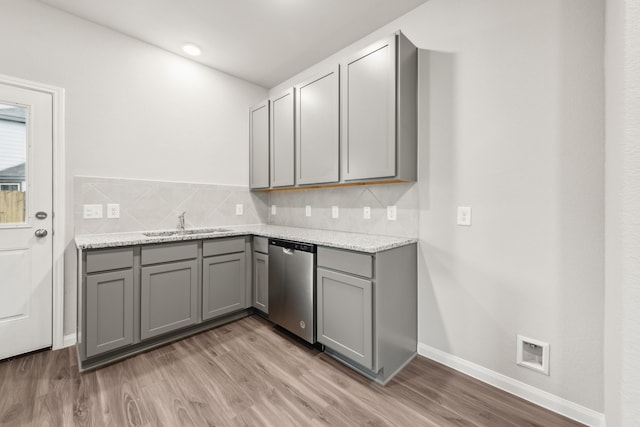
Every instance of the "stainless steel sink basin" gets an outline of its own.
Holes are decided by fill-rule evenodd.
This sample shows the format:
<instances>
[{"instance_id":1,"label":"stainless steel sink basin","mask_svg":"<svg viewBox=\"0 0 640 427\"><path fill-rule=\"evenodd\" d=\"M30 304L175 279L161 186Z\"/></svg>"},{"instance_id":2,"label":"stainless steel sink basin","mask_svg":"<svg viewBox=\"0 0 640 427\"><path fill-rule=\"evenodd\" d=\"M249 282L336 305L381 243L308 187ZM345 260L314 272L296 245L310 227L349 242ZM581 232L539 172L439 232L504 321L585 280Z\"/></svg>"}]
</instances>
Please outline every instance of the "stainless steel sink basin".
<instances>
[{"instance_id":1,"label":"stainless steel sink basin","mask_svg":"<svg viewBox=\"0 0 640 427\"><path fill-rule=\"evenodd\" d=\"M196 229L187 229L181 232L178 232L178 234L185 234L189 235L194 234L201 234L218 233L222 233L231 231L232 230L221 228L200 228Z\"/></svg>"},{"instance_id":2,"label":"stainless steel sink basin","mask_svg":"<svg viewBox=\"0 0 640 427\"><path fill-rule=\"evenodd\" d=\"M169 230L166 231L148 232L141 233L145 236L150 237L170 236L176 235L180 232L176 230L175 231Z\"/></svg>"},{"instance_id":3,"label":"stainless steel sink basin","mask_svg":"<svg viewBox=\"0 0 640 427\"><path fill-rule=\"evenodd\" d=\"M141 233L148 237L166 237L182 235L208 234L215 233L222 233L230 231L230 230L222 228L194 228L196 229L176 230L169 230L148 232Z\"/></svg>"}]
</instances>

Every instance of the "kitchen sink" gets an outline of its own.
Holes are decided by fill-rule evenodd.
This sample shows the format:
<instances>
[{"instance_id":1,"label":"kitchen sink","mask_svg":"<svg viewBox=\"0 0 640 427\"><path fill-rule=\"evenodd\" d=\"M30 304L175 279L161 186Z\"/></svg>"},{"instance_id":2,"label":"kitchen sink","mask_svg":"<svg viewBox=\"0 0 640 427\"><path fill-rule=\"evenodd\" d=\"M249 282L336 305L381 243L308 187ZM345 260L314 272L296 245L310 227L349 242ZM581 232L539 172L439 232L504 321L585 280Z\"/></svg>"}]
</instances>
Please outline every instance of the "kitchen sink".
<instances>
[{"instance_id":1,"label":"kitchen sink","mask_svg":"<svg viewBox=\"0 0 640 427\"><path fill-rule=\"evenodd\" d=\"M148 237L167 237L183 235L207 234L216 233L222 233L232 231L227 229L221 228L194 228L196 229L174 230L169 230L148 232L141 233Z\"/></svg>"}]
</instances>

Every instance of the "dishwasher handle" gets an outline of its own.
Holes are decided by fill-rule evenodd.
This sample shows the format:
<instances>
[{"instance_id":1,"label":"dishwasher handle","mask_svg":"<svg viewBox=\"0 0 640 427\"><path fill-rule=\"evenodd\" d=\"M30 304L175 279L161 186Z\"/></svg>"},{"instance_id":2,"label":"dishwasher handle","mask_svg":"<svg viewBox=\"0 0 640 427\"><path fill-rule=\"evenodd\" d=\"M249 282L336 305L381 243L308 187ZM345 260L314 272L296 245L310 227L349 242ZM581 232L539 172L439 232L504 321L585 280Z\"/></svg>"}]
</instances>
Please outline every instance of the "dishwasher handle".
<instances>
[{"instance_id":1,"label":"dishwasher handle","mask_svg":"<svg viewBox=\"0 0 640 427\"><path fill-rule=\"evenodd\" d=\"M295 249L285 248L283 246L282 250L284 254L289 255L293 255L295 251L293 250Z\"/></svg>"}]
</instances>

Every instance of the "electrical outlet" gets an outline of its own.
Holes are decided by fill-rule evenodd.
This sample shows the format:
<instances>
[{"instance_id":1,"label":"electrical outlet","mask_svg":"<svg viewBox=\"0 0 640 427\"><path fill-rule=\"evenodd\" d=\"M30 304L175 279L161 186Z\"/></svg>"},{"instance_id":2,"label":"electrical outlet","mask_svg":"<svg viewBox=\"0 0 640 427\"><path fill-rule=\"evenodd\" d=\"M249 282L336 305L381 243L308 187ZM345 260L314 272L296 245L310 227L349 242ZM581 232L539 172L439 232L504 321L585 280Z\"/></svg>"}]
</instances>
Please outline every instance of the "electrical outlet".
<instances>
[{"instance_id":1,"label":"electrical outlet","mask_svg":"<svg viewBox=\"0 0 640 427\"><path fill-rule=\"evenodd\" d=\"M83 207L83 219L99 219L103 218L103 206L100 204L84 204Z\"/></svg>"},{"instance_id":2,"label":"electrical outlet","mask_svg":"<svg viewBox=\"0 0 640 427\"><path fill-rule=\"evenodd\" d=\"M371 208L368 206L364 206L363 209L363 219L371 219Z\"/></svg>"},{"instance_id":3,"label":"electrical outlet","mask_svg":"<svg viewBox=\"0 0 640 427\"><path fill-rule=\"evenodd\" d=\"M272 206L271 204L271 215L276 215L277 211L276 206L274 203Z\"/></svg>"},{"instance_id":4,"label":"electrical outlet","mask_svg":"<svg viewBox=\"0 0 640 427\"><path fill-rule=\"evenodd\" d=\"M457 210L457 225L467 226L471 226L471 207L458 207Z\"/></svg>"},{"instance_id":5,"label":"electrical outlet","mask_svg":"<svg viewBox=\"0 0 640 427\"><path fill-rule=\"evenodd\" d=\"M238 215L243 215L243 204L236 204L235 207L235 214Z\"/></svg>"},{"instance_id":6,"label":"electrical outlet","mask_svg":"<svg viewBox=\"0 0 640 427\"><path fill-rule=\"evenodd\" d=\"M111 218L113 219L120 218L120 205L118 204L107 204L107 218Z\"/></svg>"},{"instance_id":7,"label":"electrical outlet","mask_svg":"<svg viewBox=\"0 0 640 427\"><path fill-rule=\"evenodd\" d=\"M339 217L339 207L334 205L334 206L331 207L331 215L333 219L338 219Z\"/></svg>"},{"instance_id":8,"label":"electrical outlet","mask_svg":"<svg viewBox=\"0 0 640 427\"><path fill-rule=\"evenodd\" d=\"M397 218L397 209L395 205L391 206L388 206L387 209L387 219L390 221L395 221Z\"/></svg>"},{"instance_id":9,"label":"electrical outlet","mask_svg":"<svg viewBox=\"0 0 640 427\"><path fill-rule=\"evenodd\" d=\"M305 216L307 217L311 217L311 207L310 205L306 205L305 208Z\"/></svg>"}]
</instances>

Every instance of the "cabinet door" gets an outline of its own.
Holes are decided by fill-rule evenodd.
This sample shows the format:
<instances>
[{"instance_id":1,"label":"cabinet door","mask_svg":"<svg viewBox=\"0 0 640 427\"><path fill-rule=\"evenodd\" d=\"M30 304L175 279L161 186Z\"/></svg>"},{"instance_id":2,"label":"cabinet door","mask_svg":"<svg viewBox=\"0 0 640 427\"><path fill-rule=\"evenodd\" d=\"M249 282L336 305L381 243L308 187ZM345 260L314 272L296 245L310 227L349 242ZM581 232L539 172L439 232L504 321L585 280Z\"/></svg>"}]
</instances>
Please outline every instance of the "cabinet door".
<instances>
[{"instance_id":1,"label":"cabinet door","mask_svg":"<svg viewBox=\"0 0 640 427\"><path fill-rule=\"evenodd\" d=\"M250 188L254 189L265 188L269 188L269 101L264 101L250 109L250 144L249 148L250 154Z\"/></svg>"},{"instance_id":2,"label":"cabinet door","mask_svg":"<svg viewBox=\"0 0 640 427\"><path fill-rule=\"evenodd\" d=\"M396 54L395 35L363 50L341 65L343 91L342 106L342 156L344 180L357 180L390 177L396 176Z\"/></svg>"},{"instance_id":3,"label":"cabinet door","mask_svg":"<svg viewBox=\"0 0 640 427\"><path fill-rule=\"evenodd\" d=\"M86 281L86 356L89 357L133 343L133 301L134 297L133 278L133 269L88 275Z\"/></svg>"},{"instance_id":4,"label":"cabinet door","mask_svg":"<svg viewBox=\"0 0 640 427\"><path fill-rule=\"evenodd\" d=\"M245 252L232 254L203 258L203 275L202 304L203 320L209 319L238 310L245 308Z\"/></svg>"},{"instance_id":5,"label":"cabinet door","mask_svg":"<svg viewBox=\"0 0 640 427\"><path fill-rule=\"evenodd\" d=\"M185 261L142 267L141 272L141 338L146 339L196 323L197 319L197 293L198 285L197 264L196 260Z\"/></svg>"},{"instance_id":6,"label":"cabinet door","mask_svg":"<svg viewBox=\"0 0 640 427\"><path fill-rule=\"evenodd\" d=\"M294 89L292 88L282 95L271 100L271 149L270 153L271 177L271 187L294 186L294 140L295 136L294 129Z\"/></svg>"},{"instance_id":7,"label":"cabinet door","mask_svg":"<svg viewBox=\"0 0 640 427\"><path fill-rule=\"evenodd\" d=\"M368 369L373 369L373 350L372 285L371 281L336 272L318 268L317 273L317 338L319 342Z\"/></svg>"},{"instance_id":8,"label":"cabinet door","mask_svg":"<svg viewBox=\"0 0 640 427\"><path fill-rule=\"evenodd\" d=\"M268 281L269 277L268 270L268 255L257 252L254 252L253 257L253 306L268 315L268 304L269 294Z\"/></svg>"},{"instance_id":9,"label":"cabinet door","mask_svg":"<svg viewBox=\"0 0 640 427\"><path fill-rule=\"evenodd\" d=\"M314 184L335 182L339 181L339 68L337 66L301 84L296 86L296 164L297 184Z\"/></svg>"}]
</instances>

